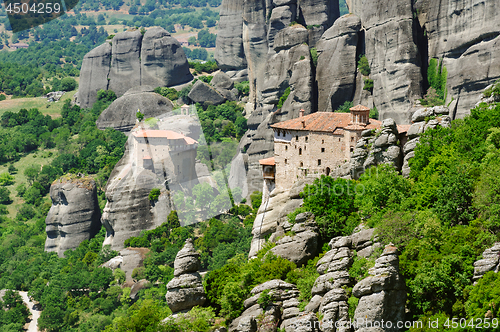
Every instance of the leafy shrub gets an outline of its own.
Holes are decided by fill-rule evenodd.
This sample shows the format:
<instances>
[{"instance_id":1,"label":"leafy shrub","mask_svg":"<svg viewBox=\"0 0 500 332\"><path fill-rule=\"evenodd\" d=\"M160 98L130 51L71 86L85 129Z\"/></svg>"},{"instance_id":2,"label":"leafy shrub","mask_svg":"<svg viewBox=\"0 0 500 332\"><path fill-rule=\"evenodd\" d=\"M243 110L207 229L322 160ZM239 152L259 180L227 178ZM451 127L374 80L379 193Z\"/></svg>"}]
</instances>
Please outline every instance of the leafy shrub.
<instances>
[{"instance_id":1,"label":"leafy shrub","mask_svg":"<svg viewBox=\"0 0 500 332\"><path fill-rule=\"evenodd\" d=\"M7 188L0 188L0 204L9 204L11 203L10 192Z\"/></svg>"},{"instance_id":2,"label":"leafy shrub","mask_svg":"<svg viewBox=\"0 0 500 332\"><path fill-rule=\"evenodd\" d=\"M483 92L483 94L485 97L498 96L500 95L500 80L498 80L490 87Z\"/></svg>"},{"instance_id":3,"label":"leafy shrub","mask_svg":"<svg viewBox=\"0 0 500 332\"><path fill-rule=\"evenodd\" d=\"M346 101L334 112L345 113L350 113L350 107L351 109L354 105L352 101Z\"/></svg>"},{"instance_id":4,"label":"leafy shrub","mask_svg":"<svg viewBox=\"0 0 500 332\"><path fill-rule=\"evenodd\" d=\"M262 192L256 191L254 191L250 196L251 203L252 207L254 210L258 210L262 202Z\"/></svg>"},{"instance_id":5,"label":"leafy shrub","mask_svg":"<svg viewBox=\"0 0 500 332\"><path fill-rule=\"evenodd\" d=\"M374 81L371 79L365 79L367 78L363 79L364 83L363 91L364 90L366 90L372 92L374 87Z\"/></svg>"},{"instance_id":6,"label":"leafy shrub","mask_svg":"<svg viewBox=\"0 0 500 332\"><path fill-rule=\"evenodd\" d=\"M314 47L310 49L310 52L311 58L315 67L317 66L318 58L317 49Z\"/></svg>"},{"instance_id":7,"label":"leafy shrub","mask_svg":"<svg viewBox=\"0 0 500 332\"><path fill-rule=\"evenodd\" d=\"M465 306L468 317L479 318L484 318L487 312L491 311L492 316L497 318L500 314L500 274L493 271L489 271L482 278L478 280L476 285L470 287L470 291L468 299Z\"/></svg>"},{"instance_id":8,"label":"leafy shrub","mask_svg":"<svg viewBox=\"0 0 500 332\"><path fill-rule=\"evenodd\" d=\"M269 294L269 290L264 290L260 295L257 301L261 308L265 309L267 307L271 304L273 303L272 298L273 297Z\"/></svg>"},{"instance_id":9,"label":"leafy shrub","mask_svg":"<svg viewBox=\"0 0 500 332\"><path fill-rule=\"evenodd\" d=\"M72 91L76 89L78 85L75 79L70 77L66 77L61 80L61 90L64 91Z\"/></svg>"},{"instance_id":10,"label":"leafy shrub","mask_svg":"<svg viewBox=\"0 0 500 332\"><path fill-rule=\"evenodd\" d=\"M375 107L370 110L369 117L373 119L378 119L379 117L379 113L377 108Z\"/></svg>"},{"instance_id":11,"label":"leafy shrub","mask_svg":"<svg viewBox=\"0 0 500 332\"><path fill-rule=\"evenodd\" d=\"M371 71L368 60L366 56L367 55L361 55L358 61L358 68L362 74L362 75L366 76L370 75Z\"/></svg>"},{"instance_id":12,"label":"leafy shrub","mask_svg":"<svg viewBox=\"0 0 500 332\"><path fill-rule=\"evenodd\" d=\"M5 94L0 94L0 101L6 100L7 99Z\"/></svg>"},{"instance_id":13,"label":"leafy shrub","mask_svg":"<svg viewBox=\"0 0 500 332\"><path fill-rule=\"evenodd\" d=\"M234 85L237 90L239 91L240 95L244 96L248 96L250 90L249 81L242 81L244 82L237 83Z\"/></svg>"},{"instance_id":14,"label":"leafy shrub","mask_svg":"<svg viewBox=\"0 0 500 332\"><path fill-rule=\"evenodd\" d=\"M290 93L290 87L287 87L283 94L280 98L278 103L277 106L278 109L282 108L283 105L287 99Z\"/></svg>"},{"instance_id":15,"label":"leafy shrub","mask_svg":"<svg viewBox=\"0 0 500 332\"><path fill-rule=\"evenodd\" d=\"M158 188L152 188L148 196L149 200L152 201L157 201L161 193L160 189Z\"/></svg>"},{"instance_id":16,"label":"leafy shrub","mask_svg":"<svg viewBox=\"0 0 500 332\"><path fill-rule=\"evenodd\" d=\"M14 178L13 176L6 172L0 174L0 186L9 186L13 184L14 182Z\"/></svg>"},{"instance_id":17,"label":"leafy shrub","mask_svg":"<svg viewBox=\"0 0 500 332\"><path fill-rule=\"evenodd\" d=\"M154 89L154 93L155 92L163 96L172 101L174 101L178 99L179 98L179 94L177 90L173 88L163 87L158 87Z\"/></svg>"}]
</instances>

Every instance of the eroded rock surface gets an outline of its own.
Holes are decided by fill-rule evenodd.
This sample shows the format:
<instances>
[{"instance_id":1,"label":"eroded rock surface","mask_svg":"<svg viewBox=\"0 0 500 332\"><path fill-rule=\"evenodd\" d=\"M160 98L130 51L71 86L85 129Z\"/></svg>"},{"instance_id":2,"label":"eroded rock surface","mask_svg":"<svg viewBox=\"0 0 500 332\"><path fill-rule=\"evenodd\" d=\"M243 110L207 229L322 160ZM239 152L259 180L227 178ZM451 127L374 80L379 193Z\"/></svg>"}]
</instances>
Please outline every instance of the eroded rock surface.
<instances>
[{"instance_id":1,"label":"eroded rock surface","mask_svg":"<svg viewBox=\"0 0 500 332\"><path fill-rule=\"evenodd\" d=\"M143 36L139 30L131 30L119 33L114 36L111 43L107 42L91 51L86 55L82 64L77 102L84 108L91 107L97 98L97 91L110 89L114 91L118 97L122 96L131 88L142 85L165 86L173 86L192 80L186 56L179 42L161 27L149 28Z\"/></svg>"},{"instance_id":2,"label":"eroded rock surface","mask_svg":"<svg viewBox=\"0 0 500 332\"><path fill-rule=\"evenodd\" d=\"M173 313L189 310L195 306L202 306L206 300L206 297L200 274L197 272L200 267L199 253L196 252L193 245L192 239L187 239L183 248L178 253L174 262L174 273L175 277L167 284L167 290L166 299L169 307Z\"/></svg>"},{"instance_id":3,"label":"eroded rock surface","mask_svg":"<svg viewBox=\"0 0 500 332\"><path fill-rule=\"evenodd\" d=\"M354 315L354 320L362 319L371 323L378 322L380 327L382 322L392 322L392 328L389 328L387 323L383 328L379 327L375 327L355 326L355 331L361 331L365 332L374 331L401 331L397 327L397 322L404 321L405 317L406 287L404 279L399 273L399 261L397 248L391 245L387 245L382 254L376 261L374 267L369 270L369 277L362 280L355 285L352 292L353 296L358 297L359 302Z\"/></svg>"},{"instance_id":4,"label":"eroded rock surface","mask_svg":"<svg viewBox=\"0 0 500 332\"><path fill-rule=\"evenodd\" d=\"M76 249L82 241L91 239L99 230L101 225L100 220L101 215L97 198L97 191L95 182L90 178L76 175L68 173L57 180L51 185L50 194L52 205L45 220L47 237L45 244L45 251L49 252L53 251L57 253L59 257L63 257L65 251L71 249Z\"/></svg>"},{"instance_id":5,"label":"eroded rock surface","mask_svg":"<svg viewBox=\"0 0 500 332\"><path fill-rule=\"evenodd\" d=\"M102 112L96 122L97 127L102 130L109 127L122 131L129 132L136 123L137 119L136 115L138 110L147 118L159 116L171 112L174 106L170 100L154 92L153 86L139 86L128 90L125 94L114 101Z\"/></svg>"},{"instance_id":6,"label":"eroded rock surface","mask_svg":"<svg viewBox=\"0 0 500 332\"><path fill-rule=\"evenodd\" d=\"M479 260L474 263L474 275L473 280L476 281L484 276L487 272L492 271L498 273L500 266L499 262L500 256L500 242L496 242L494 246L485 250L482 255L482 259Z\"/></svg>"}]
</instances>

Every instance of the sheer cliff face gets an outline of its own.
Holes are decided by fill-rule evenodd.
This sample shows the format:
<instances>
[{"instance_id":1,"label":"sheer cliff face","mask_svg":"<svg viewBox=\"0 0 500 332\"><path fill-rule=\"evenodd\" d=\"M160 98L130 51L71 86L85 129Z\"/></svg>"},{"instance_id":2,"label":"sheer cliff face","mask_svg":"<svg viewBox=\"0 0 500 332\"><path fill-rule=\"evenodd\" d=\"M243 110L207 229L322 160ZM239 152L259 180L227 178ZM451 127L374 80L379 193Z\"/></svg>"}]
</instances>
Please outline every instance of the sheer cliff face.
<instances>
[{"instance_id":1,"label":"sheer cliff face","mask_svg":"<svg viewBox=\"0 0 500 332\"><path fill-rule=\"evenodd\" d=\"M428 40L428 58L441 58L448 71L447 89L448 93L448 101L453 99L458 101L456 109L452 110L454 117L462 117L469 113L470 109L479 101L482 90L500 78L500 27L498 23L500 19L500 8L496 0L421 0L416 3L419 22Z\"/></svg>"},{"instance_id":2,"label":"sheer cliff face","mask_svg":"<svg viewBox=\"0 0 500 332\"><path fill-rule=\"evenodd\" d=\"M78 101L81 107L89 107L97 100L97 91L110 89L114 91L119 98L128 90L141 85L164 86L172 86L190 81L192 77L189 71L189 66L184 52L178 41L162 28L151 28L143 35L138 31L126 31L115 35L110 43L104 43L86 54L83 60L80 75L80 87L78 93Z\"/></svg>"},{"instance_id":3,"label":"sheer cliff face","mask_svg":"<svg viewBox=\"0 0 500 332\"><path fill-rule=\"evenodd\" d=\"M55 181L51 186L50 193L52 204L46 219L46 228L47 238L45 244L45 251L57 253L59 257L63 257L65 251L71 249L76 249L82 241L91 239L100 230L100 219L101 213L98 205L96 185L92 179L68 174Z\"/></svg>"}]
</instances>

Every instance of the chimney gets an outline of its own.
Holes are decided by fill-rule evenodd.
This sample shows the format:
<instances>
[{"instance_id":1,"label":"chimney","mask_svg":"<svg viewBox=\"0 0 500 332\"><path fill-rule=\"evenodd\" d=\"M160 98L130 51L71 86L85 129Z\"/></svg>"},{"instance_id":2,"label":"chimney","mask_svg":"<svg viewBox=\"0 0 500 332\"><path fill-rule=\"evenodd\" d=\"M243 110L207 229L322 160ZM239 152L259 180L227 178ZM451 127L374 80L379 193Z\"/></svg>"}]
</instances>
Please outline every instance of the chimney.
<instances>
[{"instance_id":1,"label":"chimney","mask_svg":"<svg viewBox=\"0 0 500 332\"><path fill-rule=\"evenodd\" d=\"M301 119L304 115L304 111L305 113L304 109L300 109L299 114L300 112L300 116L299 116Z\"/></svg>"}]
</instances>

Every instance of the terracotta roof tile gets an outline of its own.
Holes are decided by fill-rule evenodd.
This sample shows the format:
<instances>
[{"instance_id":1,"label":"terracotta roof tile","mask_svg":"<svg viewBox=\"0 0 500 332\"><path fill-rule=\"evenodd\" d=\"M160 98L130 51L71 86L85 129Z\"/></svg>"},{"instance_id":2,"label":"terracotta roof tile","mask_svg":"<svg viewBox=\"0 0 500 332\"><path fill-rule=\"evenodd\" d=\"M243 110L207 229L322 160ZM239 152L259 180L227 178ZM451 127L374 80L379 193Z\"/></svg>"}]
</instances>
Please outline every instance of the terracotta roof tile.
<instances>
[{"instance_id":1,"label":"terracotta roof tile","mask_svg":"<svg viewBox=\"0 0 500 332\"><path fill-rule=\"evenodd\" d=\"M351 108L349 109L352 111L367 111L371 110L367 107L359 104L358 105Z\"/></svg>"},{"instance_id":2,"label":"terracotta roof tile","mask_svg":"<svg viewBox=\"0 0 500 332\"><path fill-rule=\"evenodd\" d=\"M380 128L381 122L377 120L371 119L368 125L364 126L360 125L354 125L350 124L351 118L351 113L318 112L309 115L289 120L272 125L271 127L277 129L304 131L327 132L333 132L336 134L340 134L344 132L339 129L363 130L368 129Z\"/></svg>"},{"instance_id":3,"label":"terracotta roof tile","mask_svg":"<svg viewBox=\"0 0 500 332\"><path fill-rule=\"evenodd\" d=\"M411 125L397 125L398 132L401 134L402 133L406 133L409 129Z\"/></svg>"},{"instance_id":4,"label":"terracotta roof tile","mask_svg":"<svg viewBox=\"0 0 500 332\"><path fill-rule=\"evenodd\" d=\"M275 158L273 157L268 158L259 160L259 163L262 165L274 166L275 164Z\"/></svg>"}]
</instances>

